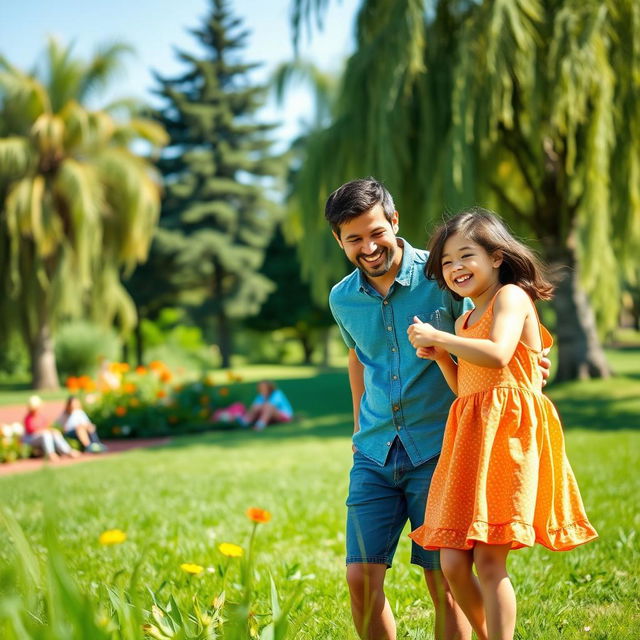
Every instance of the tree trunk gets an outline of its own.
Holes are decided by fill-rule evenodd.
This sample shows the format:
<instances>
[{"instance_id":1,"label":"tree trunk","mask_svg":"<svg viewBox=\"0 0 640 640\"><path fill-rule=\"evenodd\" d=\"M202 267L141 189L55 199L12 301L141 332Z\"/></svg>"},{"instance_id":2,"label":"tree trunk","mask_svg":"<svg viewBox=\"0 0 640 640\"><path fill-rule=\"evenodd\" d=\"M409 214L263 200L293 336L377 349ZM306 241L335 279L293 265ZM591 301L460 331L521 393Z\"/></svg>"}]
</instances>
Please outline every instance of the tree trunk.
<instances>
[{"instance_id":1,"label":"tree trunk","mask_svg":"<svg viewBox=\"0 0 640 640\"><path fill-rule=\"evenodd\" d=\"M144 341L142 333L141 328L140 316L138 316L138 321L134 329L135 340L136 350L136 360L137 366L143 366L144 358Z\"/></svg>"},{"instance_id":2,"label":"tree trunk","mask_svg":"<svg viewBox=\"0 0 640 640\"><path fill-rule=\"evenodd\" d=\"M303 349L303 364L308 365L312 364L312 357L314 349L314 346L311 334L309 332L299 331L298 336Z\"/></svg>"},{"instance_id":3,"label":"tree trunk","mask_svg":"<svg viewBox=\"0 0 640 640\"><path fill-rule=\"evenodd\" d=\"M322 366L327 369L330 365L330 357L331 335L331 327L325 327L322 331Z\"/></svg>"},{"instance_id":4,"label":"tree trunk","mask_svg":"<svg viewBox=\"0 0 640 640\"><path fill-rule=\"evenodd\" d=\"M579 282L579 274L573 253L569 248L562 256L558 256L551 266L557 266L555 282L557 286L553 303L556 314L556 330L558 346L558 366L555 381L581 380L591 378L605 378L610 376L611 372L598 336L594 312L588 299Z\"/></svg>"},{"instance_id":5,"label":"tree trunk","mask_svg":"<svg viewBox=\"0 0 640 640\"><path fill-rule=\"evenodd\" d=\"M55 358L54 343L51 333L48 319L42 317L36 334L31 344L31 360L32 388L38 390L57 390L59 387L59 382Z\"/></svg>"},{"instance_id":6,"label":"tree trunk","mask_svg":"<svg viewBox=\"0 0 640 640\"><path fill-rule=\"evenodd\" d=\"M231 329L228 318L224 310L222 281L223 277L222 268L216 263L214 268L213 297L217 304L217 310L216 315L218 334L218 339L221 358L221 366L226 369L230 367L230 361L232 350L232 342Z\"/></svg>"}]
</instances>

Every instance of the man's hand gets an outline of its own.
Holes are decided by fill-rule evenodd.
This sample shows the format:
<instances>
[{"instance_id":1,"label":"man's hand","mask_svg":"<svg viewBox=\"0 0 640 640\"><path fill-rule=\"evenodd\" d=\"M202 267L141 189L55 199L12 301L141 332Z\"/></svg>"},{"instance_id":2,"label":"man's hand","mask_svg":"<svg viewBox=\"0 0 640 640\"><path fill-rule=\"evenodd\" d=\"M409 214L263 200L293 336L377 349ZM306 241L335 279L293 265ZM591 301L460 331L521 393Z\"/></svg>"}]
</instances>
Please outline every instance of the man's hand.
<instances>
[{"instance_id":1,"label":"man's hand","mask_svg":"<svg viewBox=\"0 0 640 640\"><path fill-rule=\"evenodd\" d=\"M547 356L549 355L550 349L548 348L542 351L542 355L539 361L539 365L540 371L542 375L542 384L543 388L547 383L550 375L550 370L551 362Z\"/></svg>"},{"instance_id":2,"label":"man's hand","mask_svg":"<svg viewBox=\"0 0 640 640\"><path fill-rule=\"evenodd\" d=\"M448 357L448 353L445 349L437 347L429 346L431 347L419 347L416 351L416 356L422 359L427 359L435 361L441 360L443 358Z\"/></svg>"}]
</instances>

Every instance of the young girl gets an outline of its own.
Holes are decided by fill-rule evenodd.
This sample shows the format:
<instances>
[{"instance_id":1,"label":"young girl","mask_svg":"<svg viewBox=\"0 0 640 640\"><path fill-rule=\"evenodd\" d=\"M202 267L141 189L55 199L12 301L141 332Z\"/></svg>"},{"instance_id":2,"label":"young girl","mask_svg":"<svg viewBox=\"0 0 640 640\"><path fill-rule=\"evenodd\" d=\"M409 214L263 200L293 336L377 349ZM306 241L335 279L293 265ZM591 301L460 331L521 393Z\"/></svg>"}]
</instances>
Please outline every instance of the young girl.
<instances>
[{"instance_id":1,"label":"young girl","mask_svg":"<svg viewBox=\"0 0 640 640\"><path fill-rule=\"evenodd\" d=\"M426 549L441 549L441 564L454 596L480 639L504 640L513 638L516 615L515 595L506 568L508 551L537 543L554 550L567 550L598 537L585 513L579 491L565 452L562 430L555 408L541 392L542 380L538 362L542 350L552 345L550 334L539 322L533 301L550 299L552 290L534 253L512 237L497 216L478 208L458 214L439 227L431 241L426 275L452 291L455 298L470 297L476 307L456 320L455 336L415 320L408 330L409 339L421 357L436 361L457 398L450 410L441 454L428 495L424 524L409 535ZM475 563L478 578L471 571Z\"/></svg>"}]
</instances>

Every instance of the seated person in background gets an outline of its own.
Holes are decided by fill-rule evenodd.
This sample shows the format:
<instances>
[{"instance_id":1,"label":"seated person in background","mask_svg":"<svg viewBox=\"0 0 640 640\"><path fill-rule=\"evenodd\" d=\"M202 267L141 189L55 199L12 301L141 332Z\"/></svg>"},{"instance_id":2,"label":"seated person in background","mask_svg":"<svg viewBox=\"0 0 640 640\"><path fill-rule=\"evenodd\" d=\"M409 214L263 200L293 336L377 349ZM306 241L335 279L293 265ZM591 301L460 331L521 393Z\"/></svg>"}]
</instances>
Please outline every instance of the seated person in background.
<instances>
[{"instance_id":1,"label":"seated person in background","mask_svg":"<svg viewBox=\"0 0 640 640\"><path fill-rule=\"evenodd\" d=\"M81 454L71 448L64 438L59 430L48 426L44 417L39 411L42 403L39 397L34 395L30 397L27 405L28 411L24 420L25 434L22 440L28 445L41 449L45 458L52 461L58 460L60 454L72 457L77 457Z\"/></svg>"},{"instance_id":2,"label":"seated person in background","mask_svg":"<svg viewBox=\"0 0 640 640\"><path fill-rule=\"evenodd\" d=\"M268 424L277 423L290 422L293 415L292 407L284 393L272 382L264 380L258 383L258 394L247 412L241 420L241 423L245 426L249 426L254 425L253 428L258 431L264 430Z\"/></svg>"},{"instance_id":3,"label":"seated person in background","mask_svg":"<svg viewBox=\"0 0 640 640\"><path fill-rule=\"evenodd\" d=\"M100 440L97 434L96 428L82 408L80 400L71 394L68 398L63 412L57 421L66 437L73 438L80 442L84 450L94 453L104 452L107 448Z\"/></svg>"}]
</instances>

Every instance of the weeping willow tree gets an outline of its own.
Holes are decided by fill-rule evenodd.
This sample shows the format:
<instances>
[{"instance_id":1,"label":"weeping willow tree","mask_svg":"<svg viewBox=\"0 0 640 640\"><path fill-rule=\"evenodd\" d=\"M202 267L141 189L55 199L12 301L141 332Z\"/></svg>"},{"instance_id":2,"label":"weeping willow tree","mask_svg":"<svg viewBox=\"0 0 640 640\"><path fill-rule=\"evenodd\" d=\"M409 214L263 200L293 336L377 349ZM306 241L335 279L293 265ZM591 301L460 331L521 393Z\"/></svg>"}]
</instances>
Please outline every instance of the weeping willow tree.
<instances>
[{"instance_id":1,"label":"weeping willow tree","mask_svg":"<svg viewBox=\"0 0 640 640\"><path fill-rule=\"evenodd\" d=\"M0 316L0 337L18 328L30 352L33 388L54 388L58 386L53 339L56 324L62 317L89 314L106 323L116 322L125 329L133 324L136 312L120 282L120 273L145 258L159 211L159 184L149 161L131 151L131 145L142 140L154 147L164 144L166 136L159 124L132 114L132 106L123 101L101 110L90 110L82 104L109 81L118 70L127 48L119 44L103 47L88 62L73 57L72 52L51 40L46 51L44 69L25 73L0 57L0 295L3 301L3 312Z\"/></svg>"},{"instance_id":2,"label":"weeping willow tree","mask_svg":"<svg viewBox=\"0 0 640 640\"><path fill-rule=\"evenodd\" d=\"M323 202L330 191L349 178L371 174L383 180L395 196L404 236L422 245L430 222L439 219L444 212L477 203L493 208L504 216L519 235L535 245L556 271L558 287L554 303L559 347L559 380L608 375L609 371L598 336L614 326L619 313L621 280L630 274L640 245L640 39L640 4L632 0L534 0L486 1L363 0L357 15L355 52L347 62L331 125L309 138L306 160L296 182L292 205L307 239L300 254L317 296L325 295L329 285L343 274L343 263L322 218ZM294 26L298 31L305 20L325 11L329 1L297 0L294 4Z\"/></svg>"}]
</instances>

